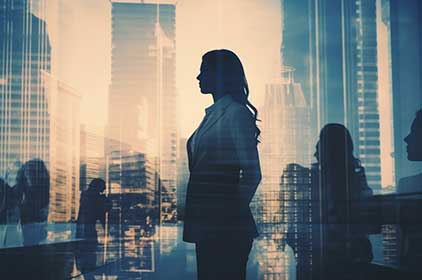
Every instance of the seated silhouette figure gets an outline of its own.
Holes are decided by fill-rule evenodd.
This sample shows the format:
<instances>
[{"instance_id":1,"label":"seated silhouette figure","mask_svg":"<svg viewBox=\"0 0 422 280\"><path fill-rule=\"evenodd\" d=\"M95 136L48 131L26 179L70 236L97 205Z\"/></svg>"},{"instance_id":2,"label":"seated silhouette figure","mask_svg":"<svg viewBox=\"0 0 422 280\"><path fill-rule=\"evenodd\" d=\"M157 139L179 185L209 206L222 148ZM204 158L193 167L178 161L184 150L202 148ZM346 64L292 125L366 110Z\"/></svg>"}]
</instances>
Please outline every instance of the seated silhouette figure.
<instances>
[{"instance_id":1,"label":"seated silhouette figure","mask_svg":"<svg viewBox=\"0 0 422 280\"><path fill-rule=\"evenodd\" d=\"M373 195L372 190L368 187L364 169L359 160L353 155L353 141L347 128L340 124L328 124L321 130L315 153L317 163L312 165L311 172L311 187L313 206L312 210L313 232L313 279L365 279L365 266L373 259L372 248L367 235L368 226L359 224L359 205Z\"/></svg>"},{"instance_id":2,"label":"seated silhouette figure","mask_svg":"<svg viewBox=\"0 0 422 280\"><path fill-rule=\"evenodd\" d=\"M257 117L257 110L248 100L249 90L242 64L236 54L228 50L215 50L206 53L202 58L200 73L197 77L202 94L212 94L214 104L206 109L205 117L199 126L188 140L187 146L190 174L186 197L184 228L183 237L184 241L195 243L196 248L198 280L210 279L245 279L248 258L254 238L259 235L249 205L261 179L261 173L257 148L258 138L260 132L256 125Z\"/></svg>"},{"instance_id":3,"label":"seated silhouette figure","mask_svg":"<svg viewBox=\"0 0 422 280\"><path fill-rule=\"evenodd\" d=\"M422 227L420 224L406 223L401 226L401 236L402 234L400 250L400 265L406 267L412 271L417 271L420 273L422 269L421 265L422 261ZM407 157L409 161L413 161L422 162L422 109L417 112L411 125L410 132L404 139L404 140L407 145ZM422 173L400 179L397 189L398 193L422 193ZM419 213L415 213L416 215L420 215Z\"/></svg>"}]
</instances>

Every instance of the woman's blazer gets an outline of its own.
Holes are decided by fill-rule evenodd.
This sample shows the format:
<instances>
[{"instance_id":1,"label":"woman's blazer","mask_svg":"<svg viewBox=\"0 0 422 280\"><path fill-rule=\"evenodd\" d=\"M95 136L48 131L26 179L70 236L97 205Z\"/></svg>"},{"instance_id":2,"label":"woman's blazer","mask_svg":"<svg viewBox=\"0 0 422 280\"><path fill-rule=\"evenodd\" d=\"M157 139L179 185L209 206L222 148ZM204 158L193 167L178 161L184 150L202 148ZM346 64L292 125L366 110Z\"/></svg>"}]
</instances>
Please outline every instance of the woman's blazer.
<instances>
[{"instance_id":1,"label":"woman's blazer","mask_svg":"<svg viewBox=\"0 0 422 280\"><path fill-rule=\"evenodd\" d=\"M231 96L225 96L195 133L188 139L187 146L190 175L187 190L183 239L188 242L197 242L201 240L218 237L234 236L250 238L256 238L258 234L255 223L249 207L250 202L261 179L256 137L255 120L250 110L245 106L234 101ZM192 146L192 138L195 134L195 145Z\"/></svg>"}]
</instances>

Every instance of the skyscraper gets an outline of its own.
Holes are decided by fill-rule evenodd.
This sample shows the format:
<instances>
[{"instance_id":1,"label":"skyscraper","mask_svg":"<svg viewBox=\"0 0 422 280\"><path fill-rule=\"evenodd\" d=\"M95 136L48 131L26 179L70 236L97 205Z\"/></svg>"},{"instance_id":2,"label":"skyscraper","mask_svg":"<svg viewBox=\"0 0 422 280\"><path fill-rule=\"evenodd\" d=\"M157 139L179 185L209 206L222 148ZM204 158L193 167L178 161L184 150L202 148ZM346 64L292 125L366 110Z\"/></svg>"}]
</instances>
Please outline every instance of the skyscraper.
<instances>
[{"instance_id":1,"label":"skyscraper","mask_svg":"<svg viewBox=\"0 0 422 280\"><path fill-rule=\"evenodd\" d=\"M142 244L150 244L154 235L162 233L155 226L176 221L176 130L175 51L175 5L170 1L152 1L112 0L112 33L111 82L109 92L109 99L106 153L111 195L114 202L110 217L110 222L116 234L125 239L119 244L122 255L129 261L122 263L121 271L128 274L144 271L154 271L153 261L137 263L130 259L140 253L138 248L147 248Z\"/></svg>"},{"instance_id":2,"label":"skyscraper","mask_svg":"<svg viewBox=\"0 0 422 280\"><path fill-rule=\"evenodd\" d=\"M50 182L50 197L49 220L57 222L64 222L75 221L79 210L80 190L80 108L81 96L70 86L48 74L44 72L45 89L48 99L49 126L50 138L49 144Z\"/></svg>"},{"instance_id":3,"label":"skyscraper","mask_svg":"<svg viewBox=\"0 0 422 280\"><path fill-rule=\"evenodd\" d=\"M328 123L335 122L345 124L350 131L354 140L356 156L360 158L365 169L370 187L376 189L381 189L381 166L380 149L381 145L378 102L377 36L376 13L376 0L338 1L325 0L313 2L310 13L312 18L312 37L315 43L315 49L312 53L314 66L312 77L314 84L314 103L318 105L316 114L319 128Z\"/></svg>"},{"instance_id":4,"label":"skyscraper","mask_svg":"<svg viewBox=\"0 0 422 280\"><path fill-rule=\"evenodd\" d=\"M105 149L104 144L105 140L104 135L104 130L99 128L85 125L81 125L80 132L80 187L81 191L86 190L90 182L95 178L101 178L105 179L105 169L106 165L104 153L105 153Z\"/></svg>"},{"instance_id":5,"label":"skyscraper","mask_svg":"<svg viewBox=\"0 0 422 280\"><path fill-rule=\"evenodd\" d=\"M45 82L43 78L43 71L50 72L50 58L51 50L45 22L31 13L30 1L24 0L0 0L0 155L0 171L3 177L8 165L16 161L23 162L33 158L39 158L49 165L49 148L50 128L48 112L48 99L45 89Z\"/></svg>"},{"instance_id":6,"label":"skyscraper","mask_svg":"<svg viewBox=\"0 0 422 280\"><path fill-rule=\"evenodd\" d=\"M307 279L311 279L312 263L312 226L311 222L312 208L311 175L310 169L296 164L289 164L284 169L281 178L281 190L282 212L283 220L287 225L286 239L289 246L293 248L296 258L296 274L298 280Z\"/></svg>"},{"instance_id":7,"label":"skyscraper","mask_svg":"<svg viewBox=\"0 0 422 280\"><path fill-rule=\"evenodd\" d=\"M184 214L185 200L186 198L187 186L189 178L189 174L188 159L186 147L187 142L187 138L180 138L179 142L177 164L178 164L177 175L177 210L178 218L183 218Z\"/></svg>"},{"instance_id":8,"label":"skyscraper","mask_svg":"<svg viewBox=\"0 0 422 280\"><path fill-rule=\"evenodd\" d=\"M152 163L153 173L157 175L154 184L159 194L158 201L162 214L159 219L165 222L175 210L175 205L168 207L167 202L176 201L176 116L175 67L175 5L168 1L120 1L112 1L112 71L109 95L108 137L118 143L125 143L132 151L144 153L147 160ZM120 147L115 147L110 142L107 148L109 153L118 151Z\"/></svg>"},{"instance_id":9,"label":"skyscraper","mask_svg":"<svg viewBox=\"0 0 422 280\"><path fill-rule=\"evenodd\" d=\"M262 171L263 177L260 189L258 191L258 199L267 192L280 192L280 185L281 175L286 165L290 163L296 163L309 166L311 158L310 117L309 106L304 95L300 84L294 81L294 69L291 67L282 67L282 76L277 80L267 85L266 90L265 103L261 110L262 114L262 142L260 145L260 154L262 161ZM273 222L277 223L281 222L280 207L281 203L276 200L272 203L260 202L263 213L261 218L265 221L274 220ZM274 217L278 217L276 221Z\"/></svg>"},{"instance_id":10,"label":"skyscraper","mask_svg":"<svg viewBox=\"0 0 422 280\"><path fill-rule=\"evenodd\" d=\"M259 146L262 172L262 181L254 202L254 214L260 233L264 238L258 242L262 248L258 258L263 262L263 274L270 279L290 279L291 272L289 270L294 261L292 255L287 253L285 242L285 237L288 229L285 216L286 209L292 209L287 204L295 201L287 202L285 195L286 191L282 182L283 169L290 163L299 163L303 165L309 165L311 156L310 123L310 115L309 106L302 91L301 84L294 81L294 68L283 66L280 77L267 85L264 105L260 111L262 115L262 141Z\"/></svg>"},{"instance_id":11,"label":"skyscraper","mask_svg":"<svg viewBox=\"0 0 422 280\"><path fill-rule=\"evenodd\" d=\"M407 158L407 154L406 147L402 140L408 135L410 126L415 116L415 112L422 108L422 35L419 28L422 24L422 2L417 0L400 1L398 0L390 0L385 5L389 5L391 30L391 45L393 101L394 137L394 148L396 179L396 185L402 177L413 175L420 172L421 167L420 163L414 162L410 162Z\"/></svg>"}]
</instances>

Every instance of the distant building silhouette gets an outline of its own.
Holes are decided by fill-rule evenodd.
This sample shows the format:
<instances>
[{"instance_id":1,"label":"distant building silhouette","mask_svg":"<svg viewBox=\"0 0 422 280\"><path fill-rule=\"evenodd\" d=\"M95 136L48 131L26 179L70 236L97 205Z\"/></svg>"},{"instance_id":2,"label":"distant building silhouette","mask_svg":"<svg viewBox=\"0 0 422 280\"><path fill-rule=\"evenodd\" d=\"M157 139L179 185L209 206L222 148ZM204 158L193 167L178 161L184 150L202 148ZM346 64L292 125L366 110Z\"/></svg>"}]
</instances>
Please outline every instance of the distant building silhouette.
<instances>
[{"instance_id":1,"label":"distant building silhouette","mask_svg":"<svg viewBox=\"0 0 422 280\"><path fill-rule=\"evenodd\" d=\"M99 128L95 128L90 126L85 125L81 125L80 132L80 190L82 191L87 189L89 183L95 178L105 178L105 170L106 166L105 157L105 139L104 130Z\"/></svg>"},{"instance_id":2,"label":"distant building silhouette","mask_svg":"<svg viewBox=\"0 0 422 280\"><path fill-rule=\"evenodd\" d=\"M31 13L29 0L0 0L0 7L0 125L0 174L4 173L10 163L18 160L23 162L33 158L43 159L48 166L49 162L50 120L48 112L48 98L45 88L44 71L50 72L51 66L51 48L45 22ZM29 126L35 126L31 130Z\"/></svg>"},{"instance_id":3,"label":"distant building silhouette","mask_svg":"<svg viewBox=\"0 0 422 280\"><path fill-rule=\"evenodd\" d=\"M176 120L175 61L175 4L156 4L154 0L150 3L134 1L112 1L112 20L113 24L112 35L113 50L112 55L112 73L109 98L109 105L108 136L121 142L131 145L132 149L146 154L154 164L155 171L159 174L162 185L158 186L158 179L155 183L157 188L167 188L166 195L175 194L176 176Z\"/></svg>"},{"instance_id":4,"label":"distant building silhouette","mask_svg":"<svg viewBox=\"0 0 422 280\"><path fill-rule=\"evenodd\" d=\"M312 81L316 81L314 85L314 104L321 104L316 115L320 121L317 127L321 127L325 124L332 122L345 124L350 130L356 146L356 152L367 172L368 182L371 187L378 190L381 188L380 127L380 118L378 104L377 36L376 13L376 0L366 0L348 1L344 3L333 0L325 0L317 2L313 2L311 9L312 23L312 40L317 43L312 53L314 65Z\"/></svg>"},{"instance_id":5,"label":"distant building silhouette","mask_svg":"<svg viewBox=\"0 0 422 280\"><path fill-rule=\"evenodd\" d=\"M312 203L311 174L310 169L301 166L297 164L288 164L284 169L281 178L281 194L283 220L287 225L286 242L294 251L296 259L296 280L311 279L312 271Z\"/></svg>"},{"instance_id":6,"label":"distant building silhouette","mask_svg":"<svg viewBox=\"0 0 422 280\"><path fill-rule=\"evenodd\" d=\"M71 87L65 83L44 72L45 89L49 99L48 107L49 117L49 130L50 136L49 147L49 164L51 189L50 190L50 198L49 221L62 222L76 221L79 207L80 182L80 110L81 96Z\"/></svg>"},{"instance_id":7,"label":"distant building silhouette","mask_svg":"<svg viewBox=\"0 0 422 280\"><path fill-rule=\"evenodd\" d=\"M178 150L177 167L178 165L177 172L177 209L178 219L183 218L187 188L189 177L188 158L186 149L187 139L185 138L180 138L179 143Z\"/></svg>"},{"instance_id":8,"label":"distant building silhouette","mask_svg":"<svg viewBox=\"0 0 422 280\"><path fill-rule=\"evenodd\" d=\"M411 124L414 118L414 113L419 110L422 103L422 84L420 83L422 75L422 65L421 61L422 53L422 37L419 26L422 26L422 2L417 0L399 1L401 0L390 0L388 2L390 13L391 32L392 76L393 98L393 104L394 140L394 150L396 177L396 187L400 179L414 174L420 172L420 164L408 161L406 148L402 141L407 135L409 131L409 124Z\"/></svg>"},{"instance_id":9,"label":"distant building silhouette","mask_svg":"<svg viewBox=\"0 0 422 280\"><path fill-rule=\"evenodd\" d=\"M288 268L295 260L282 250L285 246L284 234L288 231L284 213L284 195L286 190L282 184L282 177L283 170L288 163L295 162L305 165L309 165L311 160L310 121L310 108L299 83L294 80L294 69L290 67L282 67L281 77L267 84L264 105L261 109L262 131L262 142L259 146L262 170L262 182L254 201L254 215L261 235L267 237L259 242L263 248L263 258L267 264L263 266L267 269L268 277L288 277L289 273Z\"/></svg>"}]
</instances>

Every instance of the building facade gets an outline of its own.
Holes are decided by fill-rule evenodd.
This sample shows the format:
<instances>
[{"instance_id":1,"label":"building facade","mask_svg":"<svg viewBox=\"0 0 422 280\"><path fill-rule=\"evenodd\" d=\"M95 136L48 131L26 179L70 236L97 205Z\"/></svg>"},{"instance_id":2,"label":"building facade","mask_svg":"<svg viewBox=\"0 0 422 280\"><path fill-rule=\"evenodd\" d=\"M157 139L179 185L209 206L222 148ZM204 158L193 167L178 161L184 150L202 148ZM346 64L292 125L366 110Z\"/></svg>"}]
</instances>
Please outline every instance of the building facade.
<instances>
[{"instance_id":1,"label":"building facade","mask_svg":"<svg viewBox=\"0 0 422 280\"><path fill-rule=\"evenodd\" d=\"M163 1L112 1L112 68L111 83L109 93L108 138L116 140L107 145L108 154L117 152L120 148L112 145L113 142L128 145L132 151L144 154L151 164L152 171L156 176L153 186L158 192L158 206L161 211L160 221L165 222L175 220L176 202L176 149L177 143L175 72L175 4Z\"/></svg>"},{"instance_id":2,"label":"building facade","mask_svg":"<svg viewBox=\"0 0 422 280\"><path fill-rule=\"evenodd\" d=\"M44 72L45 88L48 98L49 126L50 138L49 144L50 182L50 197L49 220L56 222L63 222L76 221L79 209L80 191L80 108L81 96L70 86L48 74Z\"/></svg>"},{"instance_id":3,"label":"building facade","mask_svg":"<svg viewBox=\"0 0 422 280\"><path fill-rule=\"evenodd\" d=\"M31 13L30 1L22 0L1 0L0 5L0 151L1 155L0 162L0 173L4 176L10 164L17 161L24 162L34 158L42 159L49 167L49 160L50 122L48 113L48 97L46 93L43 72L50 72L51 57L51 48L45 22Z\"/></svg>"},{"instance_id":4,"label":"building facade","mask_svg":"<svg viewBox=\"0 0 422 280\"><path fill-rule=\"evenodd\" d=\"M353 137L356 156L360 158L365 168L369 186L378 191L381 187L381 155L380 118L378 104L378 74L376 0L338 1L324 0L312 2L309 12L311 19L311 39L315 42L315 47L312 51L312 74L315 110L314 115L317 120L317 125L320 129L327 123L342 123L349 129Z\"/></svg>"}]
</instances>

